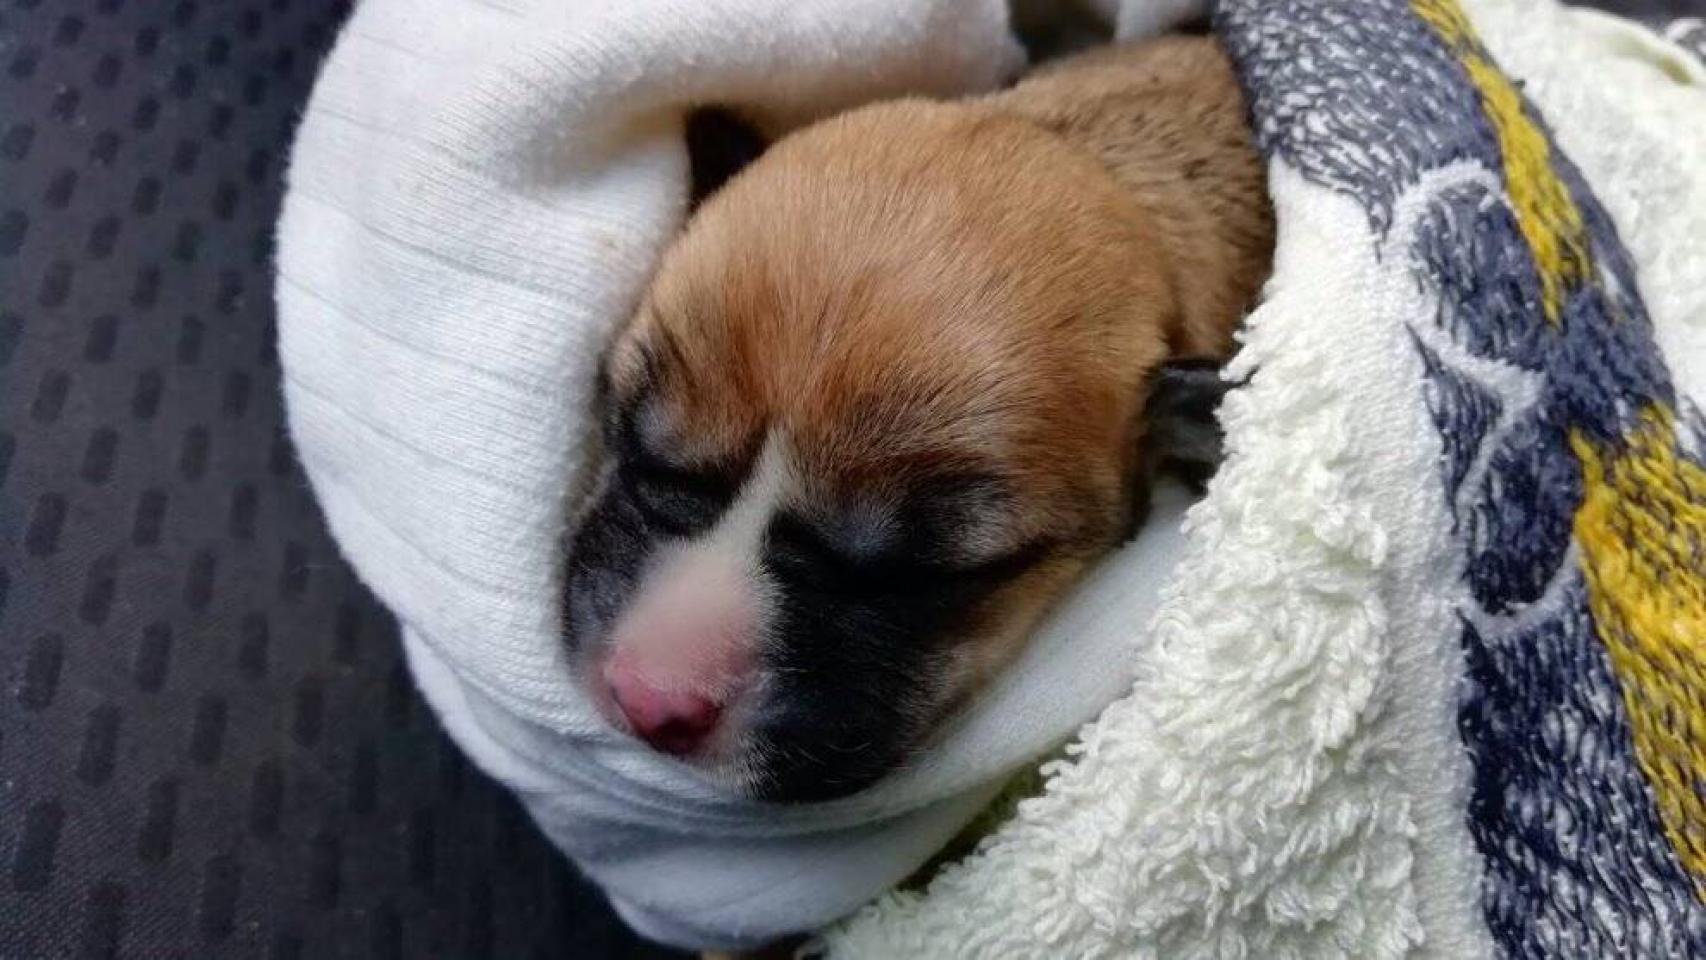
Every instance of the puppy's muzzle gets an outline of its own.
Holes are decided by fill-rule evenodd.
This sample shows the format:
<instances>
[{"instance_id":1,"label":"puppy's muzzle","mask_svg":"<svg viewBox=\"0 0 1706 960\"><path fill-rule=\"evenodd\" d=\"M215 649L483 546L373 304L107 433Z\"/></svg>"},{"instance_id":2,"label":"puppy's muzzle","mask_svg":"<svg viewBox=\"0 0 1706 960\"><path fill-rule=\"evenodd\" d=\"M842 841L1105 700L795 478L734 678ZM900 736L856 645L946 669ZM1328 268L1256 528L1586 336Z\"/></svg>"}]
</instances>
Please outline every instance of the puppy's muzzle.
<instances>
[{"instance_id":1,"label":"puppy's muzzle","mask_svg":"<svg viewBox=\"0 0 1706 960\"><path fill-rule=\"evenodd\" d=\"M663 562L614 626L598 678L612 710L634 735L662 753L685 757L707 752L725 723L731 704L751 687L754 642L762 619L750 580L715 552L688 548Z\"/></svg>"}]
</instances>

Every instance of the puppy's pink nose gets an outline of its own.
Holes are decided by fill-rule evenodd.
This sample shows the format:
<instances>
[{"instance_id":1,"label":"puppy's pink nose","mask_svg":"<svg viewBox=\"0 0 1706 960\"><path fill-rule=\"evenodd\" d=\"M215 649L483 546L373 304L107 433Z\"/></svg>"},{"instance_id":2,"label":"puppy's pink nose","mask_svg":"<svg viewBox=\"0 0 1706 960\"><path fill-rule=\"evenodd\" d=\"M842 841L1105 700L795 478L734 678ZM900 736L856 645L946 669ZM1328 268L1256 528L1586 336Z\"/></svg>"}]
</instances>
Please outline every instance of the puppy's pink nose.
<instances>
[{"instance_id":1,"label":"puppy's pink nose","mask_svg":"<svg viewBox=\"0 0 1706 960\"><path fill-rule=\"evenodd\" d=\"M692 754L715 729L721 714L721 706L709 698L693 692L665 690L653 685L637 673L613 661L604 669L604 677L614 701L631 726L636 735L661 752L676 756Z\"/></svg>"}]
</instances>

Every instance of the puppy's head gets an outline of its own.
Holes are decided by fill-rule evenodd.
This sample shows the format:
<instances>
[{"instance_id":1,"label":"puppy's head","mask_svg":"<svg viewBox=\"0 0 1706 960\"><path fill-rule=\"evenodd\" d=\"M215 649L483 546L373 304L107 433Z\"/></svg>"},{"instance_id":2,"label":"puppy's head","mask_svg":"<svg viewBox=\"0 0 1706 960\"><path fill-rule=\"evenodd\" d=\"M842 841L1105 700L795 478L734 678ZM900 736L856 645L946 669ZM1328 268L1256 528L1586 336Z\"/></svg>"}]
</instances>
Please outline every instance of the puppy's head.
<instances>
[{"instance_id":1,"label":"puppy's head","mask_svg":"<svg viewBox=\"0 0 1706 960\"><path fill-rule=\"evenodd\" d=\"M578 677L615 723L749 796L784 801L822 800L854 792L900 764L940 719L1010 657L1048 604L1129 530L1146 466L1144 409L1176 323L1172 282L1134 204L1097 165L1037 129L968 106L901 103L862 110L783 140L704 204L665 259L640 308L614 341L603 367L604 458L600 478L568 542L566 630ZM1183 412L1205 417L1207 401Z\"/></svg>"}]
</instances>

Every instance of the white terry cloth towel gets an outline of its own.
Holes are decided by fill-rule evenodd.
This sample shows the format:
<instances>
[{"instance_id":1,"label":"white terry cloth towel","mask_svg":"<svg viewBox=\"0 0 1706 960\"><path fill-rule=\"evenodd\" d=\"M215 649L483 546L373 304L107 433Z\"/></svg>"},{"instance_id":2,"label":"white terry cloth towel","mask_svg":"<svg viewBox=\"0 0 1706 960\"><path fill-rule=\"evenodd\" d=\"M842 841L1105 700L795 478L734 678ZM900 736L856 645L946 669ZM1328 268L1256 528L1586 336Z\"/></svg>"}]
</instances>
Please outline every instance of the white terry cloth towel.
<instances>
[{"instance_id":1,"label":"white terry cloth towel","mask_svg":"<svg viewBox=\"0 0 1706 960\"><path fill-rule=\"evenodd\" d=\"M453 736L480 767L517 793L545 833L607 892L620 913L643 934L687 948L741 948L835 920L916 870L981 808L1009 775L1060 744L1130 684L1131 646L1179 549L1180 500L1159 503L1145 535L1106 566L1046 628L1005 678L951 724L926 756L864 794L820 806L777 808L722 796L687 769L610 730L571 685L558 633L560 540L586 447L595 361L610 329L632 308L660 250L683 221L689 176L681 120L693 104L729 104L775 133L860 102L906 94L953 96L995 88L1023 64L1000 0L627 0L621 3L557 0L363 0L328 59L299 129L278 238L278 306L284 386L293 438L337 540L363 579L399 617L415 678Z\"/></svg>"}]
</instances>

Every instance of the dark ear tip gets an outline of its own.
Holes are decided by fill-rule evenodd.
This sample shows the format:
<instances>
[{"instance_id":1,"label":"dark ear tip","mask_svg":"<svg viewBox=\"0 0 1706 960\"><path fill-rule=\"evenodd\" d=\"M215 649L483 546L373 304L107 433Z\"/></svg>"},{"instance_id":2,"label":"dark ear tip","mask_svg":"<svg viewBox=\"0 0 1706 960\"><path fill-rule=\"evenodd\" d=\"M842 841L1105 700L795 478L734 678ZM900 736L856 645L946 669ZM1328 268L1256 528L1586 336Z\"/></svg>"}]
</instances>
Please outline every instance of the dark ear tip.
<instances>
[{"instance_id":1,"label":"dark ear tip","mask_svg":"<svg viewBox=\"0 0 1706 960\"><path fill-rule=\"evenodd\" d=\"M685 122L685 138L691 165L691 182L690 204L695 208L746 166L758 158L768 145L758 128L727 107L711 105L696 108L689 113Z\"/></svg>"},{"instance_id":2,"label":"dark ear tip","mask_svg":"<svg viewBox=\"0 0 1706 960\"><path fill-rule=\"evenodd\" d=\"M1213 372L1217 374L1223 365L1222 361L1208 357L1175 357L1164 362L1159 369L1163 374L1169 371L1182 372Z\"/></svg>"},{"instance_id":3,"label":"dark ear tip","mask_svg":"<svg viewBox=\"0 0 1706 960\"><path fill-rule=\"evenodd\" d=\"M1221 364L1211 359L1197 358L1179 358L1162 364L1151 377L1147 416L1152 422L1178 416L1194 419L1212 419L1213 410L1231 386L1221 378Z\"/></svg>"},{"instance_id":4,"label":"dark ear tip","mask_svg":"<svg viewBox=\"0 0 1706 960\"><path fill-rule=\"evenodd\" d=\"M1212 359L1188 357L1166 362L1153 375L1144 413L1146 424L1144 453L1153 468L1177 477L1200 492L1219 465L1222 455L1222 439L1216 415L1220 402L1233 385L1222 379L1220 362Z\"/></svg>"},{"instance_id":5,"label":"dark ear tip","mask_svg":"<svg viewBox=\"0 0 1706 960\"><path fill-rule=\"evenodd\" d=\"M1157 370L1156 379L1166 378L1196 383L1211 382L1218 384L1223 393L1248 383L1254 372L1246 372L1241 378L1229 379L1225 376L1228 360L1209 357L1177 357L1165 361Z\"/></svg>"}]
</instances>

